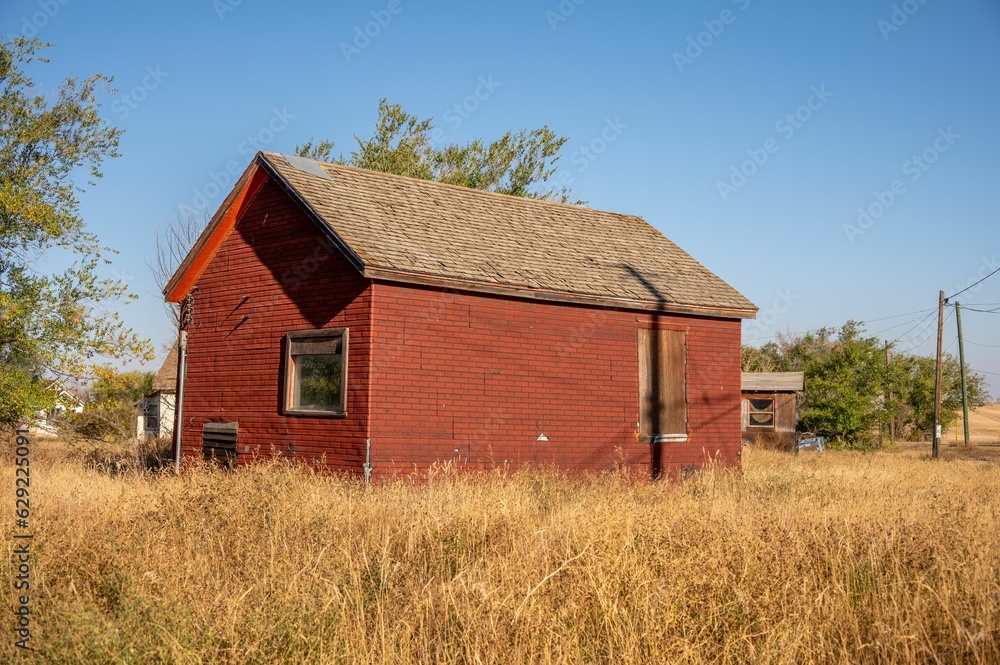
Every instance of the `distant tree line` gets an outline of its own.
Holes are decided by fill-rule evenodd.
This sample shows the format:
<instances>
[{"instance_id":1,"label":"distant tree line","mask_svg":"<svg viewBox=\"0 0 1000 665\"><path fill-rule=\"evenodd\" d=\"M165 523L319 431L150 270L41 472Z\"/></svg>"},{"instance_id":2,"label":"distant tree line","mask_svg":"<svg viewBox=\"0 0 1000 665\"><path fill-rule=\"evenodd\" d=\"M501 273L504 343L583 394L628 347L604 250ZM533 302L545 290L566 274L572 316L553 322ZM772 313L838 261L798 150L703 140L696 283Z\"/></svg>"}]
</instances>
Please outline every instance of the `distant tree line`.
<instances>
[{"instance_id":1,"label":"distant tree line","mask_svg":"<svg viewBox=\"0 0 1000 665\"><path fill-rule=\"evenodd\" d=\"M892 426L898 439L919 440L930 434L933 428L935 369L934 358L899 352L890 346L890 359L887 364L884 344L877 337L865 337L862 323L849 321L838 330L825 327L802 335L778 334L775 340L759 348L744 346L742 350L743 371L775 372L799 371L805 374L805 389L800 398L799 430L814 432L848 447L871 447L878 444L881 435ZM961 407L960 369L958 359L946 354L943 361L942 422L946 427L957 420ZM985 378L966 366L967 397L971 406L981 406L989 400Z\"/></svg>"}]
</instances>

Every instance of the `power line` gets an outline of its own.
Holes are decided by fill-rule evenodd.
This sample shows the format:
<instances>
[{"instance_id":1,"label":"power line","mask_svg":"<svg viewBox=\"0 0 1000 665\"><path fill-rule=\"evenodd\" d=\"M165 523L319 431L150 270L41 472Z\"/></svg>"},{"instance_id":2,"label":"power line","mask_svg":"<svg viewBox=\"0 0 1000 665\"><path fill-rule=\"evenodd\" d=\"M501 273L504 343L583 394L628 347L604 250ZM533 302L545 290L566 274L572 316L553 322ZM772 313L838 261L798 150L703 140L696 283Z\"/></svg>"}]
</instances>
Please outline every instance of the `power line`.
<instances>
[{"instance_id":1,"label":"power line","mask_svg":"<svg viewBox=\"0 0 1000 665\"><path fill-rule=\"evenodd\" d=\"M929 310L922 310L862 321L857 321L857 323L866 324L898 318L915 314L922 314L926 312L933 314L937 309L936 307ZM906 322L872 333L871 336L876 336L882 333L895 328L901 327L916 320L919 316ZM748 342L773 339L777 333L786 331L776 331L775 334L760 337L743 339L742 342ZM802 331L787 331L788 335L803 335L811 332L815 332L816 329Z\"/></svg>"},{"instance_id":2,"label":"power line","mask_svg":"<svg viewBox=\"0 0 1000 665\"><path fill-rule=\"evenodd\" d=\"M900 335L890 343L890 345L894 344L901 339L907 335L926 321L934 315L937 308L934 308L934 310L930 311L927 315L922 318L921 321Z\"/></svg>"},{"instance_id":3,"label":"power line","mask_svg":"<svg viewBox=\"0 0 1000 665\"><path fill-rule=\"evenodd\" d=\"M944 349L944 353L948 353L955 345L958 341L957 335L956 338L952 340L950 344Z\"/></svg>"},{"instance_id":4,"label":"power line","mask_svg":"<svg viewBox=\"0 0 1000 665\"><path fill-rule=\"evenodd\" d=\"M861 323L872 323L890 319L899 318L910 315L917 314L922 314L929 310L924 309L923 310L915 311L902 314L884 317L875 319L871 319L866 321L862 321ZM931 308L932 310L937 308Z\"/></svg>"},{"instance_id":5,"label":"power line","mask_svg":"<svg viewBox=\"0 0 1000 665\"><path fill-rule=\"evenodd\" d=\"M1000 348L1000 345L996 345L984 344L979 343L969 340L966 338L964 343L972 344L976 346L984 347L989 348Z\"/></svg>"},{"instance_id":6,"label":"power line","mask_svg":"<svg viewBox=\"0 0 1000 665\"><path fill-rule=\"evenodd\" d=\"M931 339L931 335L914 344L906 350L899 352L904 353L911 353ZM932 320L928 323L917 337L922 337L932 326L937 327L937 322ZM954 308L946 314L942 325L946 324L954 313ZM931 316L933 316L937 312L932 312ZM926 321L929 317L925 317Z\"/></svg>"},{"instance_id":7,"label":"power line","mask_svg":"<svg viewBox=\"0 0 1000 665\"><path fill-rule=\"evenodd\" d=\"M916 314L917 316L905 322L898 324L870 333L873 336L877 336L889 331L902 327L909 324L918 319L921 319L918 323L889 343L894 344L925 322L925 321L936 313L938 308L934 307L929 309L915 311L857 322L862 325L899 318ZM786 332L790 335L803 335L815 331L816 329L804 331L777 331L771 335L743 339L742 343L765 340L772 340L779 332ZM992 310L982 310L963 305L963 310L985 313L1000 313L1000 307ZM983 280L1000 271L1000 269L983 278ZM954 303L946 303L953 311ZM1000 304L1000 303L985 303L984 305ZM960 295L961 291L954 295ZM918 315L925 315L922 317Z\"/></svg>"},{"instance_id":8,"label":"power line","mask_svg":"<svg viewBox=\"0 0 1000 665\"><path fill-rule=\"evenodd\" d=\"M1000 268L998 268L976 282L970 285L958 292L946 298L949 301L964 292L976 286L995 274L1000 273Z\"/></svg>"},{"instance_id":9,"label":"power line","mask_svg":"<svg viewBox=\"0 0 1000 665\"><path fill-rule=\"evenodd\" d=\"M918 316L905 322L891 326L875 332L871 333L873 336L877 336L888 331L908 325L922 317ZM926 315L925 311L920 312ZM934 313L932 309L930 313Z\"/></svg>"}]
</instances>

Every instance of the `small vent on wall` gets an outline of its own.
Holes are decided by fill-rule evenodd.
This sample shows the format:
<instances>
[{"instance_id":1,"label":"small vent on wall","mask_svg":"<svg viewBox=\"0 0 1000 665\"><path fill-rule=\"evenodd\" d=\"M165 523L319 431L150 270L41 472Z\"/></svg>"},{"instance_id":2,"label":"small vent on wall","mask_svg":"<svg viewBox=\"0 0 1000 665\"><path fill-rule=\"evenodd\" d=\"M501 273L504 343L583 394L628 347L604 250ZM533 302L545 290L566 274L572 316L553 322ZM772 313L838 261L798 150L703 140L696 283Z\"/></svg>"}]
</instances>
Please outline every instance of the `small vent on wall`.
<instances>
[{"instance_id":1,"label":"small vent on wall","mask_svg":"<svg viewBox=\"0 0 1000 665\"><path fill-rule=\"evenodd\" d=\"M202 437L203 451L203 458L207 461L215 461L225 466L232 466L236 465L238 436L238 421L228 423L206 423L203 427Z\"/></svg>"}]
</instances>

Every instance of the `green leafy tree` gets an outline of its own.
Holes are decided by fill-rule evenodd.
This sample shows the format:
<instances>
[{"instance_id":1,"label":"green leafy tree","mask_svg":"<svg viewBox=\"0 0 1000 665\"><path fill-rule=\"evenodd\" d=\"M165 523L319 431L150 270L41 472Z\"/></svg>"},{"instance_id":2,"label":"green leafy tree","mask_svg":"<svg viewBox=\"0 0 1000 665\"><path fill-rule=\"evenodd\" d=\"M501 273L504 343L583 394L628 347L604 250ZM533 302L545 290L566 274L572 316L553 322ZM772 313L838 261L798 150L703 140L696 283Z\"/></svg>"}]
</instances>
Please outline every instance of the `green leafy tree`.
<instances>
[{"instance_id":1,"label":"green leafy tree","mask_svg":"<svg viewBox=\"0 0 1000 665\"><path fill-rule=\"evenodd\" d=\"M38 372L5 362L0 367L0 429L7 428L21 422L24 416L34 411L48 411L54 404L54 393L45 389L46 385Z\"/></svg>"},{"instance_id":2,"label":"green leafy tree","mask_svg":"<svg viewBox=\"0 0 1000 665\"><path fill-rule=\"evenodd\" d=\"M783 365L780 355L780 351L778 345L774 342L770 342L761 347L756 347L745 345L742 348L742 370L745 372L769 372L782 371L777 368Z\"/></svg>"},{"instance_id":3,"label":"green leafy tree","mask_svg":"<svg viewBox=\"0 0 1000 665\"><path fill-rule=\"evenodd\" d=\"M118 319L117 306L133 298L120 282L97 276L108 252L87 229L79 213L80 178L92 186L101 175L100 166L105 158L116 157L121 131L106 124L100 116L97 92L112 80L99 74L82 80L69 76L52 95L39 91L26 71L29 65L48 62L37 54L46 46L36 39L17 38L0 44L0 376L0 427L20 423L32 410L49 405L41 382L44 375L80 375L97 356L121 359L131 357L153 358L149 342L139 339ZM71 261L65 271L47 274L39 268L52 255Z\"/></svg>"},{"instance_id":4,"label":"green leafy tree","mask_svg":"<svg viewBox=\"0 0 1000 665\"><path fill-rule=\"evenodd\" d=\"M923 438L932 432L934 424L934 392L936 376L936 364L934 358L901 354L894 357L891 364L892 388L893 392L892 411L897 430L903 436L911 438ZM943 426L948 427L956 423L962 404L960 363L955 357L946 354L942 361L942 403L941 420ZM981 406L989 400L985 377L967 368L967 397L971 408Z\"/></svg>"},{"instance_id":5,"label":"green leafy tree","mask_svg":"<svg viewBox=\"0 0 1000 665\"><path fill-rule=\"evenodd\" d=\"M884 354L878 339L871 337L863 337L860 325L850 321L837 331L827 327L787 342L783 351L784 367L791 371L804 371L806 386L800 405L800 421L802 428L855 445L867 445L885 417L882 401L885 379Z\"/></svg>"},{"instance_id":6,"label":"green leafy tree","mask_svg":"<svg viewBox=\"0 0 1000 665\"><path fill-rule=\"evenodd\" d=\"M296 154L322 161L334 161L373 170L518 196L569 201L569 191L548 184L555 172L560 150L567 139L559 136L547 126L532 130L509 131L498 139L488 142L477 138L465 145L455 144L439 147L433 143L434 126L432 118L421 119L408 113L398 104L391 104L382 99L374 132L369 138L354 137L358 147L346 156L333 157L334 142L326 140L316 142L312 139L296 148Z\"/></svg>"},{"instance_id":7,"label":"green leafy tree","mask_svg":"<svg viewBox=\"0 0 1000 665\"><path fill-rule=\"evenodd\" d=\"M120 440L135 436L137 415L136 402L151 393L155 374L151 372L131 371L118 371L111 367L93 367L95 379L90 388L90 398L81 414L73 414L68 418L72 431L87 438Z\"/></svg>"},{"instance_id":8,"label":"green leafy tree","mask_svg":"<svg viewBox=\"0 0 1000 665\"><path fill-rule=\"evenodd\" d=\"M125 403L131 405L150 394L155 376L154 372L132 371L119 371L112 367L106 366L95 368L95 379L90 388L90 401L95 404L106 403L114 404Z\"/></svg>"}]
</instances>

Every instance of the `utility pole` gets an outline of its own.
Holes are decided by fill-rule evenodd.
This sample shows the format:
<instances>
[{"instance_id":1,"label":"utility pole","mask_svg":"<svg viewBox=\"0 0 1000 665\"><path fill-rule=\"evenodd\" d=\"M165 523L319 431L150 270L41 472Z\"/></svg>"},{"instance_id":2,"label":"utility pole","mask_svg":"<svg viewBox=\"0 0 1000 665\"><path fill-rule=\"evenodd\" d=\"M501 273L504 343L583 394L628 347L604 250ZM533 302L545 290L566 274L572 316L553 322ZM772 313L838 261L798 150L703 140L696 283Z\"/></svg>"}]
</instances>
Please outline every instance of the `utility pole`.
<instances>
[{"instance_id":1,"label":"utility pole","mask_svg":"<svg viewBox=\"0 0 1000 665\"><path fill-rule=\"evenodd\" d=\"M888 425L890 445L894 447L894 435L895 413L894 409L892 408L893 402L892 388L891 355L890 343L887 339L885 342L885 355L887 374L887 406L889 417Z\"/></svg>"},{"instance_id":2,"label":"utility pole","mask_svg":"<svg viewBox=\"0 0 1000 665\"><path fill-rule=\"evenodd\" d=\"M956 301L955 306L958 334L958 339L960 362L961 392L963 409L964 437L964 446L970 446L969 420L967 394L966 371L960 309L960 303Z\"/></svg>"},{"instance_id":3,"label":"utility pole","mask_svg":"<svg viewBox=\"0 0 1000 665\"><path fill-rule=\"evenodd\" d=\"M936 370L934 416L934 427L932 447L932 458L940 458L940 443L942 431L941 420L941 407L942 377L943 369L942 365L944 308L946 302L943 289L939 294L938 328L937 335Z\"/></svg>"}]
</instances>

